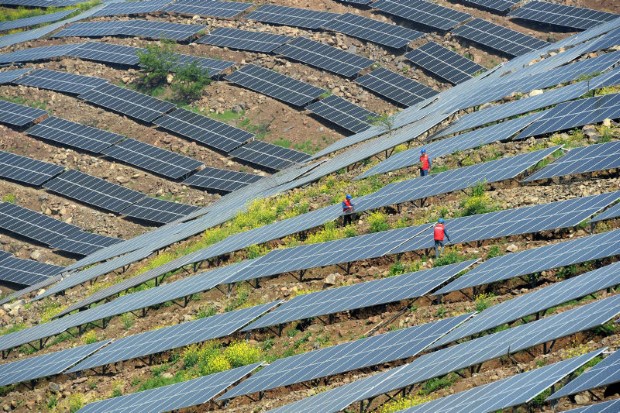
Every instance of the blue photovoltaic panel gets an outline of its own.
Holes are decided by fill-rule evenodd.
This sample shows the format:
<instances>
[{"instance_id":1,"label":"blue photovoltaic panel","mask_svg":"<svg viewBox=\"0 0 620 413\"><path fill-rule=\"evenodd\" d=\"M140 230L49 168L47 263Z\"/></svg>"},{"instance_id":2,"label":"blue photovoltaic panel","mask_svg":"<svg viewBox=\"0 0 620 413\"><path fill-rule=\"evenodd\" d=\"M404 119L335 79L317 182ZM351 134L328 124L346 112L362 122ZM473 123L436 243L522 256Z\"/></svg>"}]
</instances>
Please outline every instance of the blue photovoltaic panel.
<instances>
[{"instance_id":1,"label":"blue photovoltaic panel","mask_svg":"<svg viewBox=\"0 0 620 413\"><path fill-rule=\"evenodd\" d=\"M420 297L429 293L437 287L455 276L475 263L475 259L461 263L439 267L428 270L415 272L373 281L298 296L290 300L246 327L243 331L248 331L318 316L330 314Z\"/></svg>"},{"instance_id":2,"label":"blue photovoltaic panel","mask_svg":"<svg viewBox=\"0 0 620 413\"><path fill-rule=\"evenodd\" d=\"M470 314L463 315L366 338L294 356L276 360L220 397L221 400L272 389L341 373L406 358L412 357L431 346L433 342L468 319Z\"/></svg>"},{"instance_id":3,"label":"blue photovoltaic panel","mask_svg":"<svg viewBox=\"0 0 620 413\"><path fill-rule=\"evenodd\" d=\"M231 49L252 51L257 52L270 53L275 49L285 43L293 39L292 37L268 33L241 30L234 28L217 28L197 41L197 43L206 44L222 47L227 47Z\"/></svg>"},{"instance_id":4,"label":"blue photovoltaic panel","mask_svg":"<svg viewBox=\"0 0 620 413\"><path fill-rule=\"evenodd\" d=\"M470 5L478 6L478 7L483 9L487 9L499 12L506 12L510 9L522 0L460 0L460 2Z\"/></svg>"},{"instance_id":5,"label":"blue photovoltaic panel","mask_svg":"<svg viewBox=\"0 0 620 413\"><path fill-rule=\"evenodd\" d=\"M17 84L68 93L79 94L85 91L108 83L105 79L94 77L71 74L72 73L62 72L44 69L39 69L31 72L14 82Z\"/></svg>"},{"instance_id":6,"label":"blue photovoltaic panel","mask_svg":"<svg viewBox=\"0 0 620 413\"><path fill-rule=\"evenodd\" d=\"M122 240L120 239L82 231L52 243L51 247L64 251L85 256L97 251L102 248L122 242Z\"/></svg>"},{"instance_id":7,"label":"blue photovoltaic panel","mask_svg":"<svg viewBox=\"0 0 620 413\"><path fill-rule=\"evenodd\" d=\"M0 279L13 283L24 285L33 285L52 276L59 274L63 269L63 267L42 263L31 260L26 260L13 257L9 257L0 261Z\"/></svg>"},{"instance_id":8,"label":"blue photovoltaic panel","mask_svg":"<svg viewBox=\"0 0 620 413\"><path fill-rule=\"evenodd\" d=\"M32 70L33 69L27 68L25 69L20 69L10 70L2 72L0 72L0 84L3 84L12 83L17 79L18 79Z\"/></svg>"},{"instance_id":9,"label":"blue photovoltaic panel","mask_svg":"<svg viewBox=\"0 0 620 413\"><path fill-rule=\"evenodd\" d=\"M79 22L70 25L54 35L54 37L67 37L71 36L78 37L126 36L151 38L156 39L167 39L177 41L184 41L194 36L206 27L201 25L182 24L154 21L132 19L124 21L94 22Z\"/></svg>"},{"instance_id":10,"label":"blue photovoltaic panel","mask_svg":"<svg viewBox=\"0 0 620 413\"><path fill-rule=\"evenodd\" d=\"M137 66L140 62L136 52L145 52L146 49L107 43L93 42L89 42L81 45L73 50L65 53L70 56L100 62L133 66Z\"/></svg>"},{"instance_id":11,"label":"blue photovoltaic panel","mask_svg":"<svg viewBox=\"0 0 620 413\"><path fill-rule=\"evenodd\" d=\"M123 396L92 403L80 409L78 413L94 413L113 412L118 413L170 411L203 404L208 402L228 387L240 380L259 367L260 363L241 367L191 380Z\"/></svg>"},{"instance_id":12,"label":"blue photovoltaic panel","mask_svg":"<svg viewBox=\"0 0 620 413\"><path fill-rule=\"evenodd\" d=\"M253 164L273 170L282 170L296 163L301 163L306 161L311 157L305 153L275 145L270 143L254 140L230 152L230 156Z\"/></svg>"},{"instance_id":13,"label":"blue photovoltaic panel","mask_svg":"<svg viewBox=\"0 0 620 413\"><path fill-rule=\"evenodd\" d=\"M189 15L196 15L209 17L230 18L238 17L237 16L253 6L253 3L227 1L201 0L177 0L164 8L164 11Z\"/></svg>"},{"instance_id":14,"label":"blue photovoltaic panel","mask_svg":"<svg viewBox=\"0 0 620 413\"><path fill-rule=\"evenodd\" d=\"M175 58L179 65L186 65L194 63L199 67L207 70L209 75L211 78L215 77L219 75L223 72L235 65L235 62L217 59L212 58L200 57L193 55L175 54Z\"/></svg>"},{"instance_id":15,"label":"blue photovoltaic panel","mask_svg":"<svg viewBox=\"0 0 620 413\"><path fill-rule=\"evenodd\" d=\"M229 170L206 167L200 171L192 175L183 181L184 184L200 188L211 190L227 192L231 192L244 187L263 178L259 175Z\"/></svg>"},{"instance_id":16,"label":"blue photovoltaic panel","mask_svg":"<svg viewBox=\"0 0 620 413\"><path fill-rule=\"evenodd\" d=\"M435 90L414 80L384 68L379 68L369 73L356 79L355 82L372 91L386 98L402 105L408 107L438 94Z\"/></svg>"},{"instance_id":17,"label":"blue photovoltaic panel","mask_svg":"<svg viewBox=\"0 0 620 413\"><path fill-rule=\"evenodd\" d=\"M48 114L46 111L41 109L31 107L10 102L2 100L0 100L0 123L8 124L13 126L22 127L27 125Z\"/></svg>"},{"instance_id":18,"label":"blue photovoltaic panel","mask_svg":"<svg viewBox=\"0 0 620 413\"><path fill-rule=\"evenodd\" d=\"M8 53L0 54L0 64L8 64L34 61L47 60L57 57L62 57L68 54L82 45L80 42L75 44L61 45L48 46L33 48L29 48Z\"/></svg>"},{"instance_id":19,"label":"blue photovoltaic panel","mask_svg":"<svg viewBox=\"0 0 620 413\"><path fill-rule=\"evenodd\" d=\"M477 64L471 60L452 51L434 42L428 42L422 46L407 53L405 57L413 63L446 80L453 84L461 83L468 80L477 73L485 71L484 67Z\"/></svg>"},{"instance_id":20,"label":"blue photovoltaic panel","mask_svg":"<svg viewBox=\"0 0 620 413\"><path fill-rule=\"evenodd\" d=\"M151 13L160 11L173 0L145 0L143 1L128 1L124 2L107 4L106 6L92 15L92 17L114 16L125 15L130 15Z\"/></svg>"},{"instance_id":21,"label":"blue photovoltaic panel","mask_svg":"<svg viewBox=\"0 0 620 413\"><path fill-rule=\"evenodd\" d=\"M318 116L354 133L358 133L369 129L374 121L378 116L377 114L361 107L345 99L335 95L331 95L307 106L306 109Z\"/></svg>"},{"instance_id":22,"label":"blue photovoltaic panel","mask_svg":"<svg viewBox=\"0 0 620 413\"><path fill-rule=\"evenodd\" d=\"M591 221L592 222L597 222L609 219L620 217L620 203L618 203L605 211L602 213L595 216Z\"/></svg>"},{"instance_id":23,"label":"blue photovoltaic panel","mask_svg":"<svg viewBox=\"0 0 620 413\"><path fill-rule=\"evenodd\" d=\"M441 6L431 2L422 0L378 0L373 3L372 7L388 14L394 15L413 22L434 28L446 31L467 20L471 17L469 14L457 11L453 9Z\"/></svg>"},{"instance_id":24,"label":"blue photovoltaic panel","mask_svg":"<svg viewBox=\"0 0 620 413\"><path fill-rule=\"evenodd\" d=\"M139 219L162 224L168 223L184 217L189 214L199 209L199 207L153 198L146 197L136 203L129 206L119 212L123 215Z\"/></svg>"},{"instance_id":25,"label":"blue photovoltaic panel","mask_svg":"<svg viewBox=\"0 0 620 413\"><path fill-rule=\"evenodd\" d=\"M261 22L312 29L318 29L331 20L339 16L339 14L335 13L324 12L307 9L289 7L273 5L263 5L245 17L250 20L256 20Z\"/></svg>"},{"instance_id":26,"label":"blue photovoltaic panel","mask_svg":"<svg viewBox=\"0 0 620 413\"><path fill-rule=\"evenodd\" d=\"M0 177L32 185L39 186L63 172L64 168L60 166L13 154L8 152L0 151Z\"/></svg>"},{"instance_id":27,"label":"blue photovoltaic panel","mask_svg":"<svg viewBox=\"0 0 620 413\"><path fill-rule=\"evenodd\" d=\"M545 23L556 26L573 28L574 29L585 30L620 17L620 15L595 10L587 8L574 7L565 5L539 1L531 1L509 13L509 17L519 19L541 23Z\"/></svg>"},{"instance_id":28,"label":"blue photovoltaic panel","mask_svg":"<svg viewBox=\"0 0 620 413\"><path fill-rule=\"evenodd\" d=\"M127 23L123 21L104 21L102 22L79 22L71 24L54 34L52 37L60 38L65 37L93 37L112 36L119 35L119 30Z\"/></svg>"},{"instance_id":29,"label":"blue photovoltaic panel","mask_svg":"<svg viewBox=\"0 0 620 413\"><path fill-rule=\"evenodd\" d=\"M21 28L34 26L46 23L54 22L62 19L70 14L74 13L78 9L72 9L68 10L62 11L59 12L32 17L13 20L11 21L5 21L0 23L0 31L6 31Z\"/></svg>"},{"instance_id":30,"label":"blue photovoltaic panel","mask_svg":"<svg viewBox=\"0 0 620 413\"><path fill-rule=\"evenodd\" d=\"M414 40L423 36L423 33L400 26L386 23L354 14L350 13L346 13L341 15L334 19L329 21L323 25L324 29L332 30L385 46L399 49L405 47Z\"/></svg>"},{"instance_id":31,"label":"blue photovoltaic panel","mask_svg":"<svg viewBox=\"0 0 620 413\"><path fill-rule=\"evenodd\" d=\"M0 261L1 261L12 256L10 253L0 250Z\"/></svg>"},{"instance_id":32,"label":"blue photovoltaic panel","mask_svg":"<svg viewBox=\"0 0 620 413\"><path fill-rule=\"evenodd\" d=\"M615 413L620 411L620 399L615 399L617 400L613 400L606 402L600 403L589 406L579 408L568 411L565 413Z\"/></svg>"}]
</instances>

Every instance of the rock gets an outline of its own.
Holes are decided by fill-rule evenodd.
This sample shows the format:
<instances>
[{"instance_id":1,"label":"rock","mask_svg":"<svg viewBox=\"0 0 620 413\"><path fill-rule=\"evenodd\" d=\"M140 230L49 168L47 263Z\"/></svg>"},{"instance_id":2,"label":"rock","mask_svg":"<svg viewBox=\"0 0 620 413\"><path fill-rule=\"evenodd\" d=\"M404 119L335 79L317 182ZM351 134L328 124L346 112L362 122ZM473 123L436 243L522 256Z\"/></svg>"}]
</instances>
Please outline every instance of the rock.
<instances>
[{"instance_id":1,"label":"rock","mask_svg":"<svg viewBox=\"0 0 620 413\"><path fill-rule=\"evenodd\" d=\"M594 125L585 125L582 129L583 133L590 139L595 141L599 139L600 135Z\"/></svg>"},{"instance_id":2,"label":"rock","mask_svg":"<svg viewBox=\"0 0 620 413\"><path fill-rule=\"evenodd\" d=\"M125 183L129 182L129 179L123 176L118 176L114 179L118 182L122 184L123 183Z\"/></svg>"},{"instance_id":3,"label":"rock","mask_svg":"<svg viewBox=\"0 0 620 413\"><path fill-rule=\"evenodd\" d=\"M339 273L331 273L333 274L329 274L324 280L324 285L335 285L337 284L340 277L341 277Z\"/></svg>"},{"instance_id":4,"label":"rock","mask_svg":"<svg viewBox=\"0 0 620 413\"><path fill-rule=\"evenodd\" d=\"M590 403L591 401L590 395L586 393L582 393L574 396L575 398L575 403L579 405L586 405Z\"/></svg>"},{"instance_id":5,"label":"rock","mask_svg":"<svg viewBox=\"0 0 620 413\"><path fill-rule=\"evenodd\" d=\"M168 84L171 84L172 83L174 79L174 75L173 74L169 74L166 76L166 80Z\"/></svg>"},{"instance_id":6,"label":"rock","mask_svg":"<svg viewBox=\"0 0 620 413\"><path fill-rule=\"evenodd\" d=\"M543 91L539 89L534 89L536 90L533 90L527 95L531 97L543 94Z\"/></svg>"},{"instance_id":7,"label":"rock","mask_svg":"<svg viewBox=\"0 0 620 413\"><path fill-rule=\"evenodd\" d=\"M36 261L40 260L42 255L41 251L37 250L34 250L30 255L30 257L31 259Z\"/></svg>"},{"instance_id":8,"label":"rock","mask_svg":"<svg viewBox=\"0 0 620 413\"><path fill-rule=\"evenodd\" d=\"M4 405L3 406L3 411L6 411L7 412L11 410L11 409L10 405L6 404Z\"/></svg>"},{"instance_id":9,"label":"rock","mask_svg":"<svg viewBox=\"0 0 620 413\"><path fill-rule=\"evenodd\" d=\"M518 246L514 244L511 244L506 247L506 251L511 252L515 252L519 250L519 248Z\"/></svg>"},{"instance_id":10,"label":"rock","mask_svg":"<svg viewBox=\"0 0 620 413\"><path fill-rule=\"evenodd\" d=\"M238 114L243 112L244 110L242 106L240 105L236 105L230 110L234 113Z\"/></svg>"},{"instance_id":11,"label":"rock","mask_svg":"<svg viewBox=\"0 0 620 413\"><path fill-rule=\"evenodd\" d=\"M55 394L61 393L60 392L61 390L60 385L54 382L50 382L48 386L49 391Z\"/></svg>"},{"instance_id":12,"label":"rock","mask_svg":"<svg viewBox=\"0 0 620 413\"><path fill-rule=\"evenodd\" d=\"M175 376L172 373L168 372L162 374L162 378L169 379L173 378Z\"/></svg>"},{"instance_id":13,"label":"rock","mask_svg":"<svg viewBox=\"0 0 620 413\"><path fill-rule=\"evenodd\" d=\"M606 127L611 127L611 119L607 118L603 120L602 125Z\"/></svg>"}]
</instances>

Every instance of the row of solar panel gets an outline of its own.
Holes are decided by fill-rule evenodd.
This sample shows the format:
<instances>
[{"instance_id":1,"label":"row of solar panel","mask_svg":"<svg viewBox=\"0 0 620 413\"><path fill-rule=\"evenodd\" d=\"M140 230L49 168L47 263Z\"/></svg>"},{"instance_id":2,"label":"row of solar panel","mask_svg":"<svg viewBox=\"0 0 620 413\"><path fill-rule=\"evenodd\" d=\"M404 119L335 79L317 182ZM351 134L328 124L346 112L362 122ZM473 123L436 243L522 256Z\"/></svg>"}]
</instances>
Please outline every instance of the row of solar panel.
<instances>
[{"instance_id":1,"label":"row of solar panel","mask_svg":"<svg viewBox=\"0 0 620 413\"><path fill-rule=\"evenodd\" d=\"M30 260L20 259L7 252L0 250L0 281L7 283L23 286L33 285L48 278L58 274L64 269L62 267Z\"/></svg>"}]
</instances>

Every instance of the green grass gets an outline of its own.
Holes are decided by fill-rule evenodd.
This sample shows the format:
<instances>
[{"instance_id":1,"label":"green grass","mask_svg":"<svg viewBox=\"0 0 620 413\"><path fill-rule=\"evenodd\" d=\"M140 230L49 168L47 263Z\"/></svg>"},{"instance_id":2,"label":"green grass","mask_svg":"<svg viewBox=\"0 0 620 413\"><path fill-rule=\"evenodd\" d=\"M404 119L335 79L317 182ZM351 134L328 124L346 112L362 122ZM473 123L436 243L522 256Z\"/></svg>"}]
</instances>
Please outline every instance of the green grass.
<instances>
[{"instance_id":1,"label":"green grass","mask_svg":"<svg viewBox=\"0 0 620 413\"><path fill-rule=\"evenodd\" d=\"M77 4L72 6L62 7L36 8L19 7L15 8L4 7L0 7L0 22L9 21L55 13L68 10L77 9L75 14L79 14L79 13L101 4L101 0L97 0L93 1L89 1ZM73 16L74 14L68 15Z\"/></svg>"}]
</instances>

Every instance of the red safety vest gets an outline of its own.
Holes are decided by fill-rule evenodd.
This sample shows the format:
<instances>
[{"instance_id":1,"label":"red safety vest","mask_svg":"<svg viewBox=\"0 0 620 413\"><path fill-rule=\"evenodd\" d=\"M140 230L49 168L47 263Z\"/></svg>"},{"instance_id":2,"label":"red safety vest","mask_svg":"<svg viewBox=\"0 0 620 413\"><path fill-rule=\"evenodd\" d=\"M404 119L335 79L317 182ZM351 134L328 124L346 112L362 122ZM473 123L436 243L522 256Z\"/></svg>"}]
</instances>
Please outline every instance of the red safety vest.
<instances>
[{"instance_id":1,"label":"red safety vest","mask_svg":"<svg viewBox=\"0 0 620 413\"><path fill-rule=\"evenodd\" d=\"M439 223L435 225L434 230L434 240L437 241L443 241L444 239L444 234L445 230L444 229L444 225Z\"/></svg>"},{"instance_id":2,"label":"red safety vest","mask_svg":"<svg viewBox=\"0 0 620 413\"><path fill-rule=\"evenodd\" d=\"M353 208L353 206L350 201L351 200L345 199L343 202L343 212L352 212Z\"/></svg>"},{"instance_id":3,"label":"red safety vest","mask_svg":"<svg viewBox=\"0 0 620 413\"><path fill-rule=\"evenodd\" d=\"M430 168L429 159L427 154L423 154L425 155L420 156L421 169L425 170L429 170Z\"/></svg>"}]
</instances>

